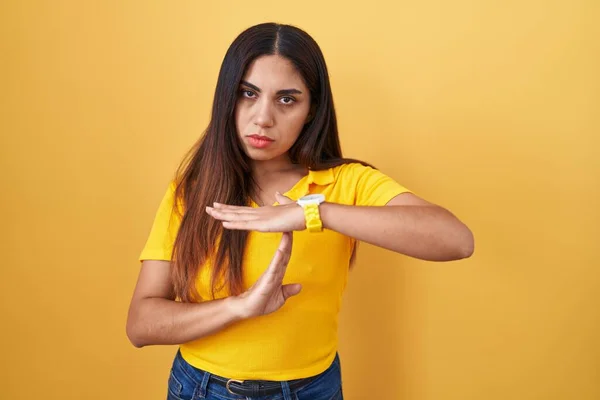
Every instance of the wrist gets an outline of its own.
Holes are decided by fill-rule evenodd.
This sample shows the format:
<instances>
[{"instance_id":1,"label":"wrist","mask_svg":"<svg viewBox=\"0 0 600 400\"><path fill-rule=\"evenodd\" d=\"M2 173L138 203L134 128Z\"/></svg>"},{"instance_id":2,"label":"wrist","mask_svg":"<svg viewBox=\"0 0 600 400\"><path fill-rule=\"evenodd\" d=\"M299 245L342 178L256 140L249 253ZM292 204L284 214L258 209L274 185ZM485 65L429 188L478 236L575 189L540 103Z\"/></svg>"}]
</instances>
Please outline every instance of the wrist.
<instances>
[{"instance_id":1,"label":"wrist","mask_svg":"<svg viewBox=\"0 0 600 400\"><path fill-rule=\"evenodd\" d=\"M298 223L296 225L297 227L293 230L296 231L302 231L306 229L307 229L305 216L303 207L296 203L295 206L296 206L297 214L298 214L297 219Z\"/></svg>"},{"instance_id":2,"label":"wrist","mask_svg":"<svg viewBox=\"0 0 600 400\"><path fill-rule=\"evenodd\" d=\"M244 302L242 297L238 296L231 296L224 298L224 303L226 307L231 318L232 322L237 322L249 318L245 306Z\"/></svg>"},{"instance_id":3,"label":"wrist","mask_svg":"<svg viewBox=\"0 0 600 400\"><path fill-rule=\"evenodd\" d=\"M323 225L320 213L320 207L325 201L325 195L318 193L320 194L310 194L302 197L297 200L297 204L303 208L304 216L304 227L310 232L322 232L323 228Z\"/></svg>"},{"instance_id":4,"label":"wrist","mask_svg":"<svg viewBox=\"0 0 600 400\"><path fill-rule=\"evenodd\" d=\"M331 229L329 224L330 218L330 213L333 207L335 207L335 203L326 202L322 202L319 206L320 217L322 222L323 228L324 229Z\"/></svg>"}]
</instances>

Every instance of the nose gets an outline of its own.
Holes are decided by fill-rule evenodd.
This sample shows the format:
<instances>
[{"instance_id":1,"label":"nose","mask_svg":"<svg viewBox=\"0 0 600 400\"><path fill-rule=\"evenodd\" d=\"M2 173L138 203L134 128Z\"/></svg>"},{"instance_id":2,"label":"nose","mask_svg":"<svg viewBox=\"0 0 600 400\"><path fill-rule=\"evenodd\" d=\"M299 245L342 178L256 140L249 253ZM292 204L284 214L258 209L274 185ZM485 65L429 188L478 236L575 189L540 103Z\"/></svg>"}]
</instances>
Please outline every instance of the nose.
<instances>
[{"instance_id":1,"label":"nose","mask_svg":"<svg viewBox=\"0 0 600 400\"><path fill-rule=\"evenodd\" d=\"M256 112L254 120L254 124L262 128L272 127L274 123L273 106L266 98L266 95L262 100L256 103Z\"/></svg>"}]
</instances>

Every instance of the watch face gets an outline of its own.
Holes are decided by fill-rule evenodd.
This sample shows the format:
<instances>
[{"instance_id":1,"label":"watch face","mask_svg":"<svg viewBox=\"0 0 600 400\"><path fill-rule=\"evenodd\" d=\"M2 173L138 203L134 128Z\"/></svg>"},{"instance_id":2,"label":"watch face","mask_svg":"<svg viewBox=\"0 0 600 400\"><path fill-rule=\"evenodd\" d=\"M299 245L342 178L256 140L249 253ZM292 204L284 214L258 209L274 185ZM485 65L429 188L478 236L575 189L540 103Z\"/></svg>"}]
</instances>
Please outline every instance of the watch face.
<instances>
[{"instance_id":1,"label":"watch face","mask_svg":"<svg viewBox=\"0 0 600 400\"><path fill-rule=\"evenodd\" d=\"M322 194L311 194L313 195L309 195L301 197L297 202L301 205L315 204L319 204L325 201L325 196Z\"/></svg>"},{"instance_id":2,"label":"watch face","mask_svg":"<svg viewBox=\"0 0 600 400\"><path fill-rule=\"evenodd\" d=\"M299 200L306 201L315 201L324 200L324 195L320 194L311 194L313 195L309 195L301 197Z\"/></svg>"}]
</instances>

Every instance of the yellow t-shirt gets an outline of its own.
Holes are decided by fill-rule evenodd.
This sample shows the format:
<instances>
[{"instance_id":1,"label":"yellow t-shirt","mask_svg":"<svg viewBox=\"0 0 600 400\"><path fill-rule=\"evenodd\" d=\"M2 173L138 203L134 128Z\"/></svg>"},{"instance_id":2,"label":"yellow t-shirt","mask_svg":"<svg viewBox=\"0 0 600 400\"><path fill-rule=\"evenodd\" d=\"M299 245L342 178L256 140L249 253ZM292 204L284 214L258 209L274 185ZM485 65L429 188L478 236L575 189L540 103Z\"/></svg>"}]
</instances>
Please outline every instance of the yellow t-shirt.
<instances>
[{"instance_id":1,"label":"yellow t-shirt","mask_svg":"<svg viewBox=\"0 0 600 400\"><path fill-rule=\"evenodd\" d=\"M271 314L238 322L214 334L180 345L181 353L185 360L196 367L224 377L242 379L289 380L317 375L322 372L333 362L338 346L338 315L349 272L349 263L355 240L329 229L316 234L305 231L294 232L292 254L283 283L302 283L302 290L299 295L290 298L282 308ZM307 194L324 193L327 202L361 206L382 206L397 195L409 191L378 170L354 162L322 171L311 171L284 195L295 200ZM139 260L170 260L173 244L179 224L172 211L174 185L170 186L160 205L147 242ZM279 244L281 233L266 233L251 231L249 235L243 262L244 289L249 288L267 268ZM209 268L204 268L197 280L197 288L203 299L211 298ZM226 292L222 291L214 297L224 297Z\"/></svg>"}]
</instances>

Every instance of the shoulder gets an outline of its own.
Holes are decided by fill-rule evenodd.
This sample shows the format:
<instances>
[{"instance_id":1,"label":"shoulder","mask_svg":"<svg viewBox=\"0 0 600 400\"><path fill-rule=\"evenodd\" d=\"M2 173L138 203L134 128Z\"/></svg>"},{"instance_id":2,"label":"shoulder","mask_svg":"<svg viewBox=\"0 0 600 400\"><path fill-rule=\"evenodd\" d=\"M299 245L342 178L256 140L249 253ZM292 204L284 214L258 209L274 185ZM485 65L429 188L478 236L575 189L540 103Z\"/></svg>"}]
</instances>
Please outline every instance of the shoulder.
<instances>
[{"instance_id":1,"label":"shoulder","mask_svg":"<svg viewBox=\"0 0 600 400\"><path fill-rule=\"evenodd\" d=\"M382 174L376 169L370 166L364 165L359 162L350 161L333 167L319 170L309 170L309 184L315 183L324 186L331 184L346 186L349 185L356 186L359 182L371 177L378 177Z\"/></svg>"},{"instance_id":2,"label":"shoulder","mask_svg":"<svg viewBox=\"0 0 600 400\"><path fill-rule=\"evenodd\" d=\"M173 214L181 214L184 208L183 205L184 202L182 197L182 193L177 192L178 187L176 180L171 180L168 185L166 189L163 193L163 196L159 208L159 212L166 214L170 214L175 209L174 205L177 204L177 212Z\"/></svg>"},{"instance_id":3,"label":"shoulder","mask_svg":"<svg viewBox=\"0 0 600 400\"><path fill-rule=\"evenodd\" d=\"M331 169L336 182L337 181L353 181L359 178L366 173L377 171L373 168L362 164L357 162L350 162L335 167Z\"/></svg>"}]
</instances>

